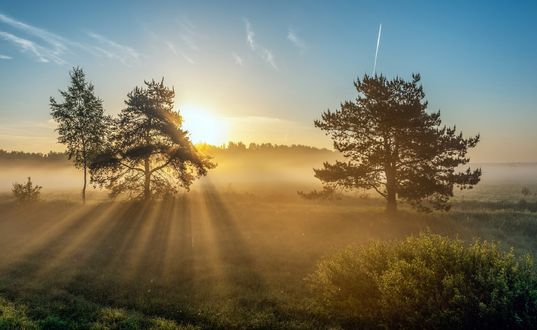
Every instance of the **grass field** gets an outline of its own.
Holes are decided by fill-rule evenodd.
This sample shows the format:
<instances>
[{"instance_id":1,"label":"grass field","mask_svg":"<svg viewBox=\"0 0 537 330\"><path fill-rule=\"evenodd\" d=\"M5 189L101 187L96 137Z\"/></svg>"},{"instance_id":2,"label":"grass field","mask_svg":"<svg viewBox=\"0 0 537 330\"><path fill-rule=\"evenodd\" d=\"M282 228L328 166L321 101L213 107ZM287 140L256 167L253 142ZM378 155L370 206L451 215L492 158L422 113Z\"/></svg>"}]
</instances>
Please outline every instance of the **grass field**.
<instances>
[{"instance_id":1,"label":"grass field","mask_svg":"<svg viewBox=\"0 0 537 330\"><path fill-rule=\"evenodd\" d=\"M513 246L520 252L537 252L537 214L520 205L516 197L504 202L458 199L452 212L424 215L403 208L396 218L386 218L381 201L373 198L346 197L335 201L304 201L291 191L238 192L216 186L207 179L194 191L171 200L148 203L121 201L96 201L85 205L61 199L50 199L22 209L6 198L0 205L0 289L2 317L15 320L26 327L57 328L131 329L142 328L168 329L181 328L299 328L312 329L330 326L309 304L314 294L303 279L313 271L320 258L350 244L401 238L424 231L439 233L469 241L476 237L499 241L504 248Z\"/></svg>"}]
</instances>

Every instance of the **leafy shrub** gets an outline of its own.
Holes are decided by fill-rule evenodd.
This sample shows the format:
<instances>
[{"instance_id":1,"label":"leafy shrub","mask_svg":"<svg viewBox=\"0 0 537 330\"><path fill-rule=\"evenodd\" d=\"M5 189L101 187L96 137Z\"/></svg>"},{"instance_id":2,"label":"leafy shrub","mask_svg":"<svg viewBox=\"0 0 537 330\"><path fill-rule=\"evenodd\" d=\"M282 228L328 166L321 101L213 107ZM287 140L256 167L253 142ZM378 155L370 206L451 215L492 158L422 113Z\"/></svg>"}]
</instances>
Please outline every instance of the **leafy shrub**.
<instances>
[{"instance_id":1,"label":"leafy shrub","mask_svg":"<svg viewBox=\"0 0 537 330\"><path fill-rule=\"evenodd\" d=\"M30 176L25 184L14 183L13 186L12 191L15 198L18 203L26 203L33 202L39 199L40 191L43 187L36 185L34 186L32 182Z\"/></svg>"},{"instance_id":2,"label":"leafy shrub","mask_svg":"<svg viewBox=\"0 0 537 330\"><path fill-rule=\"evenodd\" d=\"M27 317L25 308L13 304L8 302L2 298L0 298L0 329L12 330L23 329L27 330L32 329L37 329L37 326Z\"/></svg>"},{"instance_id":3,"label":"leafy shrub","mask_svg":"<svg viewBox=\"0 0 537 330\"><path fill-rule=\"evenodd\" d=\"M476 241L468 247L460 240L454 240L434 234L421 234L398 242L375 242L365 246L351 247L321 261L316 270L307 280L315 292L316 304L328 318L344 327L435 328L537 328L537 279L531 256L516 257L512 251L501 252L495 243Z\"/></svg>"}]
</instances>

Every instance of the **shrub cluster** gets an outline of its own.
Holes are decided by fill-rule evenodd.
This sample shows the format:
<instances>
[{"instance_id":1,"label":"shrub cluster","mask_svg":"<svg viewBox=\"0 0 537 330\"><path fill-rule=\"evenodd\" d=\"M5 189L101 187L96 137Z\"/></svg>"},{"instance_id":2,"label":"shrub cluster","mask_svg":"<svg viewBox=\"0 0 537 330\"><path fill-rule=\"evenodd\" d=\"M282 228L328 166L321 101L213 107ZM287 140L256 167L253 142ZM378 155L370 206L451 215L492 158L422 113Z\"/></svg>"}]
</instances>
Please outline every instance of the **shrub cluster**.
<instances>
[{"instance_id":1,"label":"shrub cluster","mask_svg":"<svg viewBox=\"0 0 537 330\"><path fill-rule=\"evenodd\" d=\"M512 250L507 252L500 251L496 244L484 241L476 241L469 246L460 241L433 234L421 234L396 242L375 242L365 246L351 247L321 261L313 274L307 279L315 293L316 305L329 320L347 328L367 327L412 328L537 328L537 282L536 273L530 256L517 257Z\"/></svg>"},{"instance_id":2,"label":"shrub cluster","mask_svg":"<svg viewBox=\"0 0 537 330\"><path fill-rule=\"evenodd\" d=\"M35 185L32 182L30 177L28 177L26 184L21 184L17 183L13 184L12 192L14 197L18 203L22 204L34 202L38 200L40 195L41 186Z\"/></svg>"}]
</instances>

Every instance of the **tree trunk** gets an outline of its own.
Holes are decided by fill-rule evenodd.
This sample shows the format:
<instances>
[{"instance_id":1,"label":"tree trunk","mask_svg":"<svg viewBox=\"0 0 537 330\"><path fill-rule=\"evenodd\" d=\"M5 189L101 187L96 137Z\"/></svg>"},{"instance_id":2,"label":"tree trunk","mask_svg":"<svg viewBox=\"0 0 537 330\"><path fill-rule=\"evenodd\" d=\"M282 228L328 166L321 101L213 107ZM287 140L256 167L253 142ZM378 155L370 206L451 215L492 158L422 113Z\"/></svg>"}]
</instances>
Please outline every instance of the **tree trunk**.
<instances>
[{"instance_id":1,"label":"tree trunk","mask_svg":"<svg viewBox=\"0 0 537 330\"><path fill-rule=\"evenodd\" d=\"M386 172L386 193L387 191L386 197L387 203L386 208L386 212L390 214L392 214L396 213L397 209L396 190L396 183L395 172L391 167L387 167Z\"/></svg>"},{"instance_id":2,"label":"tree trunk","mask_svg":"<svg viewBox=\"0 0 537 330\"><path fill-rule=\"evenodd\" d=\"M150 185L151 174L150 169L149 159L145 157L144 162L144 176L145 174L144 183L144 198L145 200L149 200L151 196Z\"/></svg>"},{"instance_id":3,"label":"tree trunk","mask_svg":"<svg viewBox=\"0 0 537 330\"><path fill-rule=\"evenodd\" d=\"M83 169L84 175L84 179L82 191L82 201L84 205L86 202L86 195L87 177L87 165L85 159L84 162Z\"/></svg>"}]
</instances>

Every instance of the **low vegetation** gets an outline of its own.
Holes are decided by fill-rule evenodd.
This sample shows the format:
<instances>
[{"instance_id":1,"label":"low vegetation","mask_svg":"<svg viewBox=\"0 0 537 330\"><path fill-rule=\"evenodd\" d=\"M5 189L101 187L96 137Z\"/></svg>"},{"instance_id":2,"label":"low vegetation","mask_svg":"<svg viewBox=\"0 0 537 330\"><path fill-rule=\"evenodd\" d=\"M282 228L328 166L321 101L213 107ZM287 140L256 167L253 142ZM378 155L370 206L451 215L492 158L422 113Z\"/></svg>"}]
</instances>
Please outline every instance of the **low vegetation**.
<instances>
[{"instance_id":1,"label":"low vegetation","mask_svg":"<svg viewBox=\"0 0 537 330\"><path fill-rule=\"evenodd\" d=\"M537 278L532 259L528 254L517 258L512 251L506 252L500 251L495 243L476 241L468 247L463 241L432 234L422 234L397 242L375 242L364 246L348 248L321 261L315 273L308 278L320 310L324 312L327 318L351 328L366 327L449 329L480 328L528 329L537 327Z\"/></svg>"},{"instance_id":2,"label":"low vegetation","mask_svg":"<svg viewBox=\"0 0 537 330\"><path fill-rule=\"evenodd\" d=\"M18 204L26 204L34 202L38 200L39 198L42 187L38 185L33 184L29 176L26 183L24 184L17 183L13 184L12 192L15 199Z\"/></svg>"},{"instance_id":3,"label":"low vegetation","mask_svg":"<svg viewBox=\"0 0 537 330\"><path fill-rule=\"evenodd\" d=\"M535 298L534 270L529 259L510 252L509 247L514 246L519 253L535 253L536 213L512 210L460 209L457 203L450 213L423 214L402 208L395 220L384 214L382 200L345 197L337 200L305 200L294 194L260 193L254 194L220 189L206 182L201 189L167 201L81 203L47 199L30 208L20 208L7 200L0 200L0 249L9 253L0 254L0 295L2 299L3 321L41 329L305 329L399 326L413 327L414 322L424 322L422 327L441 327L446 321L455 327L463 321L485 326L491 322L516 328L531 325ZM337 277L348 298L343 306L333 305L331 270L344 270ZM377 280L358 282L355 278L368 270ZM359 300L368 284L368 308L362 309ZM446 299L438 313L429 307ZM497 243L473 242L474 236ZM465 309L478 312L475 317Z\"/></svg>"}]
</instances>

